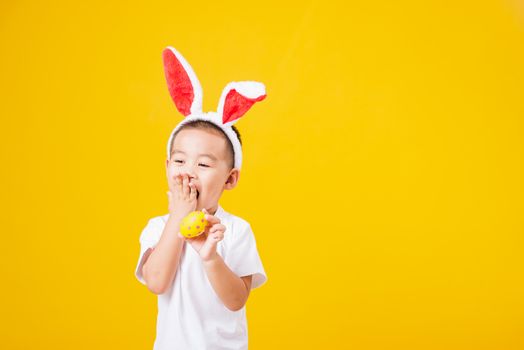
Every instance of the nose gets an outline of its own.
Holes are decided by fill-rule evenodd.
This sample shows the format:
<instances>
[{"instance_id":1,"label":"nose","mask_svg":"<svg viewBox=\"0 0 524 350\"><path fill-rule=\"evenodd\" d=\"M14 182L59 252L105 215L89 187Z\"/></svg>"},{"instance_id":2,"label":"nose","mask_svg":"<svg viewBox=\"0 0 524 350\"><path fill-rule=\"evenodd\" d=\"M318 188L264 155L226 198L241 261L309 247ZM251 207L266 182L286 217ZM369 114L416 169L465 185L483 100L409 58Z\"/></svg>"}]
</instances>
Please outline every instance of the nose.
<instances>
[{"instance_id":1,"label":"nose","mask_svg":"<svg viewBox=\"0 0 524 350\"><path fill-rule=\"evenodd\" d=\"M188 167L187 168L181 169L180 174L187 174L189 178L189 180L195 179L196 177L195 173Z\"/></svg>"},{"instance_id":2,"label":"nose","mask_svg":"<svg viewBox=\"0 0 524 350\"><path fill-rule=\"evenodd\" d=\"M185 163L175 167L175 172L180 175L186 174L188 175L190 180L192 179L196 179L197 177L198 163L193 164L190 162L183 162Z\"/></svg>"}]
</instances>

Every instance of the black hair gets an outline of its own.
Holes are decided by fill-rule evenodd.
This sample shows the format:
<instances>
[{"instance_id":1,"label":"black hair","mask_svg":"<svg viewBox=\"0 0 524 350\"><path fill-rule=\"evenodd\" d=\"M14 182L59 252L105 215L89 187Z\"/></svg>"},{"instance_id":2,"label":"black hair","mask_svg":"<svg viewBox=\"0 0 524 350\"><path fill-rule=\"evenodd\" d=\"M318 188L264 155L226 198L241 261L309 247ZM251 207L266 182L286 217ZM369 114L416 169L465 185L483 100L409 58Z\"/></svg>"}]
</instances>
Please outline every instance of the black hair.
<instances>
[{"instance_id":1,"label":"black hair","mask_svg":"<svg viewBox=\"0 0 524 350\"><path fill-rule=\"evenodd\" d=\"M221 134L225 139L227 143L227 156L229 159L229 165L231 170L234 166L234 149L230 139L224 131L218 126L211 122L204 120L193 120L182 125L174 134L171 141L170 150L170 156L173 150L174 141L177 134L182 130L188 128L204 130L212 130ZM240 133L236 127L232 124L232 128L238 138L238 139L242 147L242 142Z\"/></svg>"}]
</instances>

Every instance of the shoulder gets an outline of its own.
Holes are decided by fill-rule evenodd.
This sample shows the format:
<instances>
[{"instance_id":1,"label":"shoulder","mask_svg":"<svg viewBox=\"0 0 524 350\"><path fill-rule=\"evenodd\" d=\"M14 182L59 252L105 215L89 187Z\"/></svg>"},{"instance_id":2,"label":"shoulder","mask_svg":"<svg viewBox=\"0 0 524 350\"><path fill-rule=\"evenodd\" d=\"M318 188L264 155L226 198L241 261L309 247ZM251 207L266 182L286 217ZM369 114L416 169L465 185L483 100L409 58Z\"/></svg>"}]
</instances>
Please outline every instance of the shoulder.
<instances>
[{"instance_id":1,"label":"shoulder","mask_svg":"<svg viewBox=\"0 0 524 350\"><path fill-rule=\"evenodd\" d=\"M159 239L164 227L167 220L167 215L159 215L161 216L156 216L149 218L140 236L140 241L151 240L157 240Z\"/></svg>"},{"instance_id":2,"label":"shoulder","mask_svg":"<svg viewBox=\"0 0 524 350\"><path fill-rule=\"evenodd\" d=\"M231 228L237 230L240 229L244 229L249 226L250 226L249 222L245 219L239 216L233 214L221 208L220 211L219 215L219 219L223 222L225 222L230 225L235 226Z\"/></svg>"},{"instance_id":3,"label":"shoulder","mask_svg":"<svg viewBox=\"0 0 524 350\"><path fill-rule=\"evenodd\" d=\"M148 226L157 227L165 225L166 221L167 222L169 215L170 214L164 214L166 215L161 215L152 217L149 219L147 224Z\"/></svg>"},{"instance_id":4,"label":"shoulder","mask_svg":"<svg viewBox=\"0 0 524 350\"><path fill-rule=\"evenodd\" d=\"M251 224L245 219L241 217L225 211L222 209L220 217L221 223L225 225L227 230L226 237L228 232L229 233L229 237L236 240L252 234Z\"/></svg>"}]
</instances>

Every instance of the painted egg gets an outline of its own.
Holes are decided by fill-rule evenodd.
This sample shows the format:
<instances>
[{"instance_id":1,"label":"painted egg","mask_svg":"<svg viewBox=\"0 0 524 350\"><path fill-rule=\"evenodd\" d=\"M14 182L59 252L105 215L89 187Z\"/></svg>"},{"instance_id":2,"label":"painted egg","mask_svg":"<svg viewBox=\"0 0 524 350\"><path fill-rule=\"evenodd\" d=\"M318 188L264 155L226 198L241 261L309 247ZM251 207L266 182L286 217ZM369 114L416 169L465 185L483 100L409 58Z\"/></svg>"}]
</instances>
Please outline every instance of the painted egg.
<instances>
[{"instance_id":1,"label":"painted egg","mask_svg":"<svg viewBox=\"0 0 524 350\"><path fill-rule=\"evenodd\" d=\"M193 238L198 236L204 232L206 227L209 224L205 218L205 213L201 211L193 211L183 218L180 225L180 232L184 237L189 238Z\"/></svg>"}]
</instances>

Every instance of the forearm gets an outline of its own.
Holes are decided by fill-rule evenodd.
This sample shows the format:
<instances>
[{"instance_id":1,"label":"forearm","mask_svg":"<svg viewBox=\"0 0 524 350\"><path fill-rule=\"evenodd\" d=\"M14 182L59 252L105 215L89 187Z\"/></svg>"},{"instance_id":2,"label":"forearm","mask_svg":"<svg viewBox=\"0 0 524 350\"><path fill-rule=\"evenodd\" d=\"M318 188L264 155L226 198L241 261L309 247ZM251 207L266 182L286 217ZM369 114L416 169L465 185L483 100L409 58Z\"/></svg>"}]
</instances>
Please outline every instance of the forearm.
<instances>
[{"instance_id":1,"label":"forearm","mask_svg":"<svg viewBox=\"0 0 524 350\"><path fill-rule=\"evenodd\" d=\"M227 308L233 311L238 311L243 307L247 300L249 293L243 280L230 270L220 255L217 253L215 257L207 261L202 261L209 280L213 288L218 296Z\"/></svg>"},{"instance_id":2,"label":"forearm","mask_svg":"<svg viewBox=\"0 0 524 350\"><path fill-rule=\"evenodd\" d=\"M165 226L160 239L155 248L148 258L144 266L144 278L149 289L156 294L162 294L172 282L176 274L184 242L178 235L181 218L171 214Z\"/></svg>"}]
</instances>

